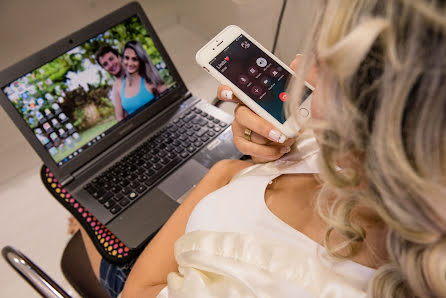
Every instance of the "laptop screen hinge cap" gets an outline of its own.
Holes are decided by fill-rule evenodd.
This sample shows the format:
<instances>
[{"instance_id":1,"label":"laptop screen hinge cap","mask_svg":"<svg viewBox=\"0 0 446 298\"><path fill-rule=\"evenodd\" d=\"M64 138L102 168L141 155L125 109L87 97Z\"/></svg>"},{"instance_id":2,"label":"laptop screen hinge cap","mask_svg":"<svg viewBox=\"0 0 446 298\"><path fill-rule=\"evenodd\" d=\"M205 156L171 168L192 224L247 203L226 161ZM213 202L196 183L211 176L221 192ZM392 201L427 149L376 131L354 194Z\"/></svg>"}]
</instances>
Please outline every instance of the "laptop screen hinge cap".
<instances>
[{"instance_id":1,"label":"laptop screen hinge cap","mask_svg":"<svg viewBox=\"0 0 446 298\"><path fill-rule=\"evenodd\" d=\"M182 96L182 100L188 99L188 98L192 96L192 93L189 91L188 91Z\"/></svg>"},{"instance_id":2,"label":"laptop screen hinge cap","mask_svg":"<svg viewBox=\"0 0 446 298\"><path fill-rule=\"evenodd\" d=\"M69 176L60 182L62 187L63 187L70 183L74 180L74 177L70 175L71 176Z\"/></svg>"}]
</instances>

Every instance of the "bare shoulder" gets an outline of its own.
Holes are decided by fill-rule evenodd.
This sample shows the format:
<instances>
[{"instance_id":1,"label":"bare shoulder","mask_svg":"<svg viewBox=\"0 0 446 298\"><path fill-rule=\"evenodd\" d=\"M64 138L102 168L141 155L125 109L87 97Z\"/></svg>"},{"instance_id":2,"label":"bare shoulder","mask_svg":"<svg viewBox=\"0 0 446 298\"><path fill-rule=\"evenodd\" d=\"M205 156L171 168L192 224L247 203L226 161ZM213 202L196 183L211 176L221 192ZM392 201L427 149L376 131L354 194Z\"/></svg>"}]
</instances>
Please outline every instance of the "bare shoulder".
<instances>
[{"instance_id":1,"label":"bare shoulder","mask_svg":"<svg viewBox=\"0 0 446 298\"><path fill-rule=\"evenodd\" d=\"M195 206L199 201L210 193L215 191L220 188L226 186L231 180L233 176L239 172L239 171L252 165L251 163L243 161L237 160L223 160L216 163L207 173L197 185L195 188L182 204L186 206Z\"/></svg>"},{"instance_id":2,"label":"bare shoulder","mask_svg":"<svg viewBox=\"0 0 446 298\"><path fill-rule=\"evenodd\" d=\"M220 181L221 181L222 185L226 185L237 173L246 168L253 165L252 163L246 161L238 160L231 160L222 160L218 162L209 170L208 174L212 176L219 177Z\"/></svg>"},{"instance_id":3,"label":"bare shoulder","mask_svg":"<svg viewBox=\"0 0 446 298\"><path fill-rule=\"evenodd\" d=\"M167 86L164 84L160 85L158 85L157 88L158 92L161 93L167 90Z\"/></svg>"},{"instance_id":4,"label":"bare shoulder","mask_svg":"<svg viewBox=\"0 0 446 298\"><path fill-rule=\"evenodd\" d=\"M144 79L143 81L146 88L150 90L151 89L155 88L155 85L152 84L148 82Z\"/></svg>"},{"instance_id":5,"label":"bare shoulder","mask_svg":"<svg viewBox=\"0 0 446 298\"><path fill-rule=\"evenodd\" d=\"M156 88L155 85L154 85L150 83L145 80L144 81L144 85L146 88L148 90L153 93L155 93Z\"/></svg>"}]
</instances>

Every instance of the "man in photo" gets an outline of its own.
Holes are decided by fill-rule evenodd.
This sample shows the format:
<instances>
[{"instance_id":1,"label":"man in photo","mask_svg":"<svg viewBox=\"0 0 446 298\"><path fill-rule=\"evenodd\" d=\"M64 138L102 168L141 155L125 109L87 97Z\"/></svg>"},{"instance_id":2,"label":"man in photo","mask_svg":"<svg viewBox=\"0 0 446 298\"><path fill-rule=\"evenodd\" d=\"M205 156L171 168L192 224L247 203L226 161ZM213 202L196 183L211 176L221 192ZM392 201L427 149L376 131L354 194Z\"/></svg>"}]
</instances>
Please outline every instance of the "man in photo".
<instances>
[{"instance_id":1,"label":"man in photo","mask_svg":"<svg viewBox=\"0 0 446 298\"><path fill-rule=\"evenodd\" d=\"M122 78L124 74L124 70L122 64L121 56L117 50L112 47L108 45L103 45L96 51L95 56L97 63L111 75L116 79ZM114 89L114 84L109 94L109 98L110 98L114 106L116 106L116 100L114 94L115 94Z\"/></svg>"},{"instance_id":2,"label":"man in photo","mask_svg":"<svg viewBox=\"0 0 446 298\"><path fill-rule=\"evenodd\" d=\"M120 55L117 50L108 45L104 45L99 48L95 54L96 62L102 67L110 74L116 78L120 78L123 74L123 70Z\"/></svg>"}]
</instances>

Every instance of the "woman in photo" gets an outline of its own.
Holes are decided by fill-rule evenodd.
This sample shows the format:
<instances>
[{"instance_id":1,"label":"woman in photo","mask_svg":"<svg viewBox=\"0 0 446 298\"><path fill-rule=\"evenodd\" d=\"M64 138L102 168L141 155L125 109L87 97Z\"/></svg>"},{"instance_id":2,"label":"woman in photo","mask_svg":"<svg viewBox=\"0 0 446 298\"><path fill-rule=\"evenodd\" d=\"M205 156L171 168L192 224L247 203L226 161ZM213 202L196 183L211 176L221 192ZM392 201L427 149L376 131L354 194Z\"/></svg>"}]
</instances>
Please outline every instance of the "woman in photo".
<instances>
[{"instance_id":1,"label":"woman in photo","mask_svg":"<svg viewBox=\"0 0 446 298\"><path fill-rule=\"evenodd\" d=\"M153 64L150 58L140 43L136 41L130 41L125 44L122 56L122 60L124 71L124 76L116 80L114 84L114 97L116 102L115 109L116 117L118 121L123 120L125 112L131 115L140 108L158 96L167 89L164 81Z\"/></svg>"}]
</instances>

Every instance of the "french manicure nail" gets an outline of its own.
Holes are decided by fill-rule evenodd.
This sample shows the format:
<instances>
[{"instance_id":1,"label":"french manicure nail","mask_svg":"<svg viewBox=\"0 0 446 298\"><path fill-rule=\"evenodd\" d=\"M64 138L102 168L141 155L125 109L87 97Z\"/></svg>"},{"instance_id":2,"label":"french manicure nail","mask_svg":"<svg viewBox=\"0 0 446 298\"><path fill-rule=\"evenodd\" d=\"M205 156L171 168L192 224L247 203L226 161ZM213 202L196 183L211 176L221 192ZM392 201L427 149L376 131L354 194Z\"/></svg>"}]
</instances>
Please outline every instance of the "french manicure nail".
<instances>
[{"instance_id":1,"label":"french manicure nail","mask_svg":"<svg viewBox=\"0 0 446 298\"><path fill-rule=\"evenodd\" d=\"M287 137L285 135L281 134L278 142L280 143L284 143L287 139Z\"/></svg>"},{"instance_id":2,"label":"french manicure nail","mask_svg":"<svg viewBox=\"0 0 446 298\"><path fill-rule=\"evenodd\" d=\"M229 90L224 90L221 92L221 96L226 99L231 100L233 97L233 92Z\"/></svg>"},{"instance_id":3,"label":"french manicure nail","mask_svg":"<svg viewBox=\"0 0 446 298\"><path fill-rule=\"evenodd\" d=\"M286 153L290 152L291 148L289 147L282 147L280 150L280 151L282 154L286 154Z\"/></svg>"},{"instance_id":4,"label":"french manicure nail","mask_svg":"<svg viewBox=\"0 0 446 298\"><path fill-rule=\"evenodd\" d=\"M285 142L286 138L287 140L286 136L285 136L278 131L274 129L272 129L269 134L269 137L275 141L281 143Z\"/></svg>"}]
</instances>

